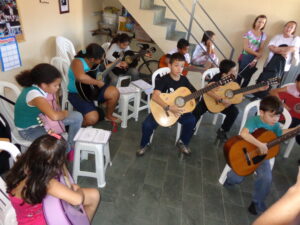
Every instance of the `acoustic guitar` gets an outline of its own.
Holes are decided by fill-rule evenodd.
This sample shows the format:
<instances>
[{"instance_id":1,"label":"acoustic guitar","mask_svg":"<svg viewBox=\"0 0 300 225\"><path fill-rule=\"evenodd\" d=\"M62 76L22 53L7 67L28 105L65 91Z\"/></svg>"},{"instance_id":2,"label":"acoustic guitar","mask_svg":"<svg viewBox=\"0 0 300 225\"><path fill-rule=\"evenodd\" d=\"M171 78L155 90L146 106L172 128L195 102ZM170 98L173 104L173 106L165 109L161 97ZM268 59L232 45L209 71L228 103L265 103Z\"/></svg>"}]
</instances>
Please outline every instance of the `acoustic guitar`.
<instances>
[{"instance_id":1,"label":"acoustic guitar","mask_svg":"<svg viewBox=\"0 0 300 225\"><path fill-rule=\"evenodd\" d=\"M156 48L154 47L149 48L149 45L145 43L137 53L131 50L127 50L124 54L122 61L125 61L128 65L129 69L130 67L132 68L137 66L139 61L139 58L147 54L151 55L152 53L156 52ZM128 68L119 68L117 67L113 69L113 73L116 75L118 75L125 74L128 70Z\"/></svg>"},{"instance_id":2,"label":"acoustic guitar","mask_svg":"<svg viewBox=\"0 0 300 225\"><path fill-rule=\"evenodd\" d=\"M248 86L244 88L240 88L239 84L235 82L231 82L226 84L226 85L219 87L216 91L215 89L214 93L219 96L223 99L230 100L228 101L232 104L238 104L242 102L243 100L244 93L264 86L271 85L275 85L279 83L280 79L276 77L277 78L272 78L266 81L263 81L257 84ZM203 98L207 107L210 112L214 113L218 113L222 111L226 108L224 104L218 102L212 97L207 94L203 94Z\"/></svg>"},{"instance_id":3,"label":"acoustic guitar","mask_svg":"<svg viewBox=\"0 0 300 225\"><path fill-rule=\"evenodd\" d=\"M100 88L98 86L89 84L85 84L77 80L76 79L75 84L76 88L80 97L86 101L91 102L97 100L99 96L100 90ZM87 71L86 74L95 79L105 81L105 79L108 73L113 70L118 63L122 61L123 55L123 53L121 53L120 57L108 68L106 69L102 72L101 73L99 69L101 65L102 64L95 65L95 66L90 69L92 70Z\"/></svg>"},{"instance_id":4,"label":"acoustic guitar","mask_svg":"<svg viewBox=\"0 0 300 225\"><path fill-rule=\"evenodd\" d=\"M171 93L160 93L160 97L166 104L171 105L175 105L180 108L183 109L183 113L191 112L195 109L196 103L195 99L199 97L205 93L215 88L230 82L235 78L234 75L230 75L221 79L220 81L208 86L193 93L189 89L185 87L181 87L177 89ZM157 123L164 127L167 127L173 125L180 118L169 111L165 111L161 106L151 99L150 106L151 112L153 116Z\"/></svg>"},{"instance_id":5,"label":"acoustic guitar","mask_svg":"<svg viewBox=\"0 0 300 225\"><path fill-rule=\"evenodd\" d=\"M70 204L63 200L62 200L50 195L47 195L43 200L43 210L45 218L46 221L48 225L90 225L90 223L85 211L82 205L76 206L74 206ZM69 172L65 171L63 175L62 173L59 177L57 177L58 181L70 188L71 188L71 183L74 183L72 178Z\"/></svg>"},{"instance_id":6,"label":"acoustic guitar","mask_svg":"<svg viewBox=\"0 0 300 225\"><path fill-rule=\"evenodd\" d=\"M280 99L290 108L290 111L289 111L292 117L295 118L300 119L300 95L298 98L286 92L280 92L279 95Z\"/></svg>"},{"instance_id":7,"label":"acoustic guitar","mask_svg":"<svg viewBox=\"0 0 300 225\"><path fill-rule=\"evenodd\" d=\"M276 156L279 152L280 147L280 143L295 136L300 133L300 127L299 127L279 137L277 137L275 133L269 130L262 128L256 130L252 135L260 141L267 144L268 149L269 149L267 154L261 155L258 148L254 145L246 141L240 136L235 136L229 139L224 145L224 153L227 163L232 169L235 173L241 176L246 176L254 172L264 160L272 158Z\"/></svg>"}]
</instances>

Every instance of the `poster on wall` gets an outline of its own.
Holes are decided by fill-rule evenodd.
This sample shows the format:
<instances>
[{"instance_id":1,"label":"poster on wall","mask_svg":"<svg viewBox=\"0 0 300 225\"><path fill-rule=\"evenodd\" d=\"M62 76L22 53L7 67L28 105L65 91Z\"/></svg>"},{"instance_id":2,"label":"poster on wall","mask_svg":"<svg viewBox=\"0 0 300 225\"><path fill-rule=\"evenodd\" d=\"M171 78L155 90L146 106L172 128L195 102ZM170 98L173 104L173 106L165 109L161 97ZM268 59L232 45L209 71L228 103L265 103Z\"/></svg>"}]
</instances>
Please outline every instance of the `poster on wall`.
<instances>
[{"instance_id":1,"label":"poster on wall","mask_svg":"<svg viewBox=\"0 0 300 225\"><path fill-rule=\"evenodd\" d=\"M21 66L22 65L21 61L20 54L17 41L16 40L15 36L8 36L6 37L0 37L0 57L1 67L3 72L17 68Z\"/></svg>"},{"instance_id":2,"label":"poster on wall","mask_svg":"<svg viewBox=\"0 0 300 225\"><path fill-rule=\"evenodd\" d=\"M69 8L69 0L59 0L59 6L60 12L61 14L66 13L68 13L70 11Z\"/></svg>"},{"instance_id":3,"label":"poster on wall","mask_svg":"<svg viewBox=\"0 0 300 225\"><path fill-rule=\"evenodd\" d=\"M23 32L21 26L20 18L17 6L17 4L16 0L0 0L0 37L12 36L16 36L17 40L20 41L24 40Z\"/></svg>"}]
</instances>

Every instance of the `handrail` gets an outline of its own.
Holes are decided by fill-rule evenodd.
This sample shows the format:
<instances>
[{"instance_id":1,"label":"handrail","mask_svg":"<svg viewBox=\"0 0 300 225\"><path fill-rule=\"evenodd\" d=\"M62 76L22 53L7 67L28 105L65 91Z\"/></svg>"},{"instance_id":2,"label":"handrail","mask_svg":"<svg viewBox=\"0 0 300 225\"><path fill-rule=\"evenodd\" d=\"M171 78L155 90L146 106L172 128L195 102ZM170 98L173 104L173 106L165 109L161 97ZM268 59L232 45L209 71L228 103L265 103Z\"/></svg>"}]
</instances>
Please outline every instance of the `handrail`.
<instances>
[{"instance_id":1,"label":"handrail","mask_svg":"<svg viewBox=\"0 0 300 225\"><path fill-rule=\"evenodd\" d=\"M234 48L232 44L230 42L225 35L214 21L209 15L202 5L197 1L197 2L199 6L206 15L211 21L223 37L230 46L232 49L231 56L230 54L230 59L232 59L234 52Z\"/></svg>"},{"instance_id":2,"label":"handrail","mask_svg":"<svg viewBox=\"0 0 300 225\"><path fill-rule=\"evenodd\" d=\"M195 20L196 23L204 33L205 31L205 30L200 24L192 15L191 13L186 7L183 3L182 0L179 0L179 1L183 7L187 12L187 13L191 15L190 23L191 22L193 22ZM211 40L220 53L225 59L226 57L216 43L212 40ZM204 52L205 50L199 43L197 39L196 40L195 40L200 47L201 47ZM210 56L209 54L208 56L215 65L217 66L214 61ZM190 33L191 33L191 30L187 31ZM191 10L195 10L194 8ZM197 0L196 0L197 2L199 1Z\"/></svg>"},{"instance_id":3,"label":"handrail","mask_svg":"<svg viewBox=\"0 0 300 225\"><path fill-rule=\"evenodd\" d=\"M186 26L183 22L176 14L169 4L168 4L166 0L163 0L164 3L168 8L171 12L181 24L183 27L187 32L187 40L189 40L191 36L199 46L200 45L201 49L202 47L197 39L193 34L191 31L192 29L193 20L198 25L203 32L205 32L204 28L202 27L198 21L194 16L196 5L197 3L201 9L213 24L219 32L221 35L229 45L231 49L230 56L229 58L232 59L233 57L234 52L234 48L227 38L214 21L209 15L199 2L199 0L194 0L193 3L192 9L191 13L187 8L186 5L181 1L183 0L179 0L180 3L185 10L190 16L189 27ZM212 41L215 46L220 53L225 59L226 57L222 51L214 41ZM208 55L209 58L214 62L214 60Z\"/></svg>"}]
</instances>

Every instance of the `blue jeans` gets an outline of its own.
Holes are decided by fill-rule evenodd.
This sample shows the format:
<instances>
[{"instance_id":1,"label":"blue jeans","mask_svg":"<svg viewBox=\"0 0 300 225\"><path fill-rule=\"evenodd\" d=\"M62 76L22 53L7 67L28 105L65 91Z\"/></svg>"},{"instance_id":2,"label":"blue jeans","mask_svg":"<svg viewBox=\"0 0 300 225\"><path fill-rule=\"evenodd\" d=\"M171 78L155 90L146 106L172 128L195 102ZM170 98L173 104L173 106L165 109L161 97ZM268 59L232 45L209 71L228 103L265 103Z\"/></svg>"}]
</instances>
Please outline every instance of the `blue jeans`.
<instances>
[{"instance_id":1,"label":"blue jeans","mask_svg":"<svg viewBox=\"0 0 300 225\"><path fill-rule=\"evenodd\" d=\"M188 146L190 140L193 134L195 125L195 118L193 114L191 113L185 113L180 117L178 121L182 124L182 130L181 134L180 139L184 144L184 145ZM149 114L142 124L142 137L140 145L142 148L146 146L150 141L151 135L152 135L154 130L158 127L158 125L154 118L152 114Z\"/></svg>"},{"instance_id":2,"label":"blue jeans","mask_svg":"<svg viewBox=\"0 0 300 225\"><path fill-rule=\"evenodd\" d=\"M256 204L256 208L258 212L262 212L266 210L265 201L268 194L270 192L272 180L272 172L269 160L265 160L256 170L256 174L254 184L254 188L252 196L252 201ZM243 181L244 177L238 175L231 170L232 171L229 171L227 175L226 184L231 185L240 183Z\"/></svg>"},{"instance_id":3,"label":"blue jeans","mask_svg":"<svg viewBox=\"0 0 300 225\"><path fill-rule=\"evenodd\" d=\"M77 132L80 128L83 120L82 114L78 112L74 111L68 113L70 114L63 121L63 122L65 126L69 126L68 133L68 144L69 146L67 152L68 152L73 148L75 144L73 140ZM47 134L47 133L44 128L45 127L38 126L37 127L25 129L19 131L20 136L26 140L30 141L34 141L37 138L43 135Z\"/></svg>"}]
</instances>

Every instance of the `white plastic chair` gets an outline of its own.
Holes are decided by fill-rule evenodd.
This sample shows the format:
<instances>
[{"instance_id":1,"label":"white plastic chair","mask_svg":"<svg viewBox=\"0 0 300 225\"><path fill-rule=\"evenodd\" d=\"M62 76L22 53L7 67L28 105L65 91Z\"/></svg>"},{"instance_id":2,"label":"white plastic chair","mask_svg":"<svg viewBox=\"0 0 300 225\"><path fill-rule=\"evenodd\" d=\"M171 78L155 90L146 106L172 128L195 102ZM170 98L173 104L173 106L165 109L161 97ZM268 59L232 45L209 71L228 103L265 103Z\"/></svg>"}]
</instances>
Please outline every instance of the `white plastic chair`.
<instances>
[{"instance_id":1,"label":"white plastic chair","mask_svg":"<svg viewBox=\"0 0 300 225\"><path fill-rule=\"evenodd\" d=\"M283 156L284 158L288 158L292 150L294 145L295 145L296 140L295 136L293 139L292 137L289 141L288 139L288 144L286 148ZM284 85L281 87L286 87L286 86L294 84L295 83L288 83Z\"/></svg>"},{"instance_id":2,"label":"white plastic chair","mask_svg":"<svg viewBox=\"0 0 300 225\"><path fill-rule=\"evenodd\" d=\"M219 68L211 68L207 70L202 74L200 85L200 88L204 88L206 86L207 82L207 78L212 79L216 74L220 72ZM225 115L221 113L217 113L219 114L215 114L213 120L212 124L215 125L216 125L216 123L219 115L220 116L221 116L223 122L225 118ZM176 134L175 145L179 139L181 133L181 129L182 129L180 122L177 127L177 132ZM197 134L200 124L202 120L202 116L201 116L196 125L196 126L194 134L195 135Z\"/></svg>"},{"instance_id":3,"label":"white plastic chair","mask_svg":"<svg viewBox=\"0 0 300 225\"><path fill-rule=\"evenodd\" d=\"M56 56L59 56L65 59L69 64L70 66L71 62L76 54L74 46L72 42L66 38L61 36L57 36L56 39Z\"/></svg>"},{"instance_id":4,"label":"white plastic chair","mask_svg":"<svg viewBox=\"0 0 300 225\"><path fill-rule=\"evenodd\" d=\"M0 176L0 225L17 225L16 214L14 209L8 197L8 195L6 191L6 185L2 178ZM17 157L20 153L19 149L16 146L11 143L3 141L0 141L0 149L8 152L12 157L15 162Z\"/></svg>"},{"instance_id":5,"label":"white plastic chair","mask_svg":"<svg viewBox=\"0 0 300 225\"><path fill-rule=\"evenodd\" d=\"M73 111L73 107L71 103L68 100L68 91L67 87L69 82L68 76L68 72L70 64L69 64L67 60L59 56L58 56L51 58L50 64L54 66L59 70L62 75L61 89L62 93L61 108L64 109L68 109L69 111Z\"/></svg>"},{"instance_id":6,"label":"white plastic chair","mask_svg":"<svg viewBox=\"0 0 300 225\"><path fill-rule=\"evenodd\" d=\"M30 146L31 142L24 139L20 136L14 122L14 106L13 106L9 103L3 100L0 100L0 111L3 115L9 124L11 131L12 143L15 144L19 144L21 147L22 151L24 151ZM7 97L7 90L11 91L8 93L13 93L13 95L17 97L19 96L21 92L17 86L12 83L4 81L0 81L0 94Z\"/></svg>"},{"instance_id":7,"label":"white plastic chair","mask_svg":"<svg viewBox=\"0 0 300 225\"><path fill-rule=\"evenodd\" d=\"M258 116L260 112L259 109L260 101L262 100L258 100L251 102L245 106L241 124L239 131L239 135L245 124L249 113L251 109L255 108L257 112L257 114ZM285 109L284 108L283 114L285 119L285 123L281 126L283 128L281 129L286 129L290 126L292 119L290 113ZM223 185L227 178L227 175L228 173L231 169L229 165L227 163L219 179L219 183L220 183ZM271 169L273 169L273 168L275 161L275 157L271 159L270 160Z\"/></svg>"}]
</instances>

